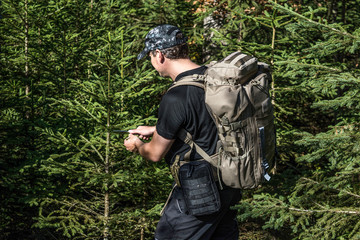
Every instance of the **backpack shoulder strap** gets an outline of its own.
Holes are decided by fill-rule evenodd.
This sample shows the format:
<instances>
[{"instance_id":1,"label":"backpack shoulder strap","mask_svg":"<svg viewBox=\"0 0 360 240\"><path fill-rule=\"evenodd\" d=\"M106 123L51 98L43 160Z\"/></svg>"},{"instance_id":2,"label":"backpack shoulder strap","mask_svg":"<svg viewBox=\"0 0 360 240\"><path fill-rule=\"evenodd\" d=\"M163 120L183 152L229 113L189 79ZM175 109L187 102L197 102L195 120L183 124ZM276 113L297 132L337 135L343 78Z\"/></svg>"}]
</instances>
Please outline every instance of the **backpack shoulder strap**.
<instances>
[{"instance_id":1,"label":"backpack shoulder strap","mask_svg":"<svg viewBox=\"0 0 360 240\"><path fill-rule=\"evenodd\" d=\"M184 128L180 129L177 135L182 141L190 146L190 150L186 153L185 154L184 158L185 162L190 161L190 155L194 147L197 152L202 158L213 166L217 168L216 172L212 172L214 173L214 177L219 180L220 184L220 188L222 189L222 187L220 179L220 170L219 165L220 155L216 154L210 156L199 146L193 141L192 136L189 132L187 132Z\"/></svg>"},{"instance_id":2,"label":"backpack shoulder strap","mask_svg":"<svg viewBox=\"0 0 360 240\"><path fill-rule=\"evenodd\" d=\"M182 78L178 81L174 82L169 88L167 91L168 91L174 88L179 86L190 85L202 88L203 90L204 88L204 75L203 75L193 74L195 75L186 76Z\"/></svg>"},{"instance_id":3,"label":"backpack shoulder strap","mask_svg":"<svg viewBox=\"0 0 360 240\"><path fill-rule=\"evenodd\" d=\"M184 129L180 129L177 135L182 141L190 146L190 151L186 153L184 157L185 161L188 161L190 158L190 154L192 150L192 149L196 148L195 149L200 156L207 161L211 163L212 161L211 157L199 146L193 141L192 136L191 134Z\"/></svg>"}]
</instances>

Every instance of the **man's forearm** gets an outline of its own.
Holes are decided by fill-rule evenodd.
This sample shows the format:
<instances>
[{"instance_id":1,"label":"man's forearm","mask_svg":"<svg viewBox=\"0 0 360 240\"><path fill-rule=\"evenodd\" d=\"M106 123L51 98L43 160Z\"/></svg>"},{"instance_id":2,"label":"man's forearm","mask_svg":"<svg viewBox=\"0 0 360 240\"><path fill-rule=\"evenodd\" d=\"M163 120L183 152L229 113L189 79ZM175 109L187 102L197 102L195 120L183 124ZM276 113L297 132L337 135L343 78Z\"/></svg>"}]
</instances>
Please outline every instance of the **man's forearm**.
<instances>
[{"instance_id":1,"label":"man's forearm","mask_svg":"<svg viewBox=\"0 0 360 240\"><path fill-rule=\"evenodd\" d=\"M145 158L154 162L157 162L161 160L166 154L170 148L174 140L169 140L164 138L157 134L156 130L155 129L154 134L152 140L149 142L142 142L141 140L136 142L136 148L138 149L138 153Z\"/></svg>"},{"instance_id":2,"label":"man's forearm","mask_svg":"<svg viewBox=\"0 0 360 240\"><path fill-rule=\"evenodd\" d=\"M150 152L151 148L150 143L145 143L141 141L137 141L135 145L137 150L137 153L141 155L143 157L151 161L156 162L160 160L162 159L160 158L155 156L155 155L151 150Z\"/></svg>"},{"instance_id":3,"label":"man's forearm","mask_svg":"<svg viewBox=\"0 0 360 240\"><path fill-rule=\"evenodd\" d=\"M124 140L124 144L127 150L138 153L143 157L154 162L157 162L161 160L166 154L175 140L167 139L164 138L157 134L156 129L153 133L153 137L151 141L149 142L144 142L141 140L136 136L131 133L130 134L128 138Z\"/></svg>"}]
</instances>

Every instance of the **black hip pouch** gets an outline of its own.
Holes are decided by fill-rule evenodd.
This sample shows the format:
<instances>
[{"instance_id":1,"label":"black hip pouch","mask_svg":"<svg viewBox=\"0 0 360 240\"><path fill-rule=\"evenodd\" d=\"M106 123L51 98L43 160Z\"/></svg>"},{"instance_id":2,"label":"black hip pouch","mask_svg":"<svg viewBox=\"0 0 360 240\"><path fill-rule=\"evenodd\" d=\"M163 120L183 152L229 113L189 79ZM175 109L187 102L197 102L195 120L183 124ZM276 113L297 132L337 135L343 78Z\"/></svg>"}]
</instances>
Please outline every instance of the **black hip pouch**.
<instances>
[{"instance_id":1,"label":"black hip pouch","mask_svg":"<svg viewBox=\"0 0 360 240\"><path fill-rule=\"evenodd\" d=\"M182 189L189 215L198 216L208 215L215 213L219 211L221 207L220 197L218 189L215 182L212 168L211 164L204 160L198 161L193 161L183 164L179 169L179 173L178 175L180 184Z\"/></svg>"}]
</instances>

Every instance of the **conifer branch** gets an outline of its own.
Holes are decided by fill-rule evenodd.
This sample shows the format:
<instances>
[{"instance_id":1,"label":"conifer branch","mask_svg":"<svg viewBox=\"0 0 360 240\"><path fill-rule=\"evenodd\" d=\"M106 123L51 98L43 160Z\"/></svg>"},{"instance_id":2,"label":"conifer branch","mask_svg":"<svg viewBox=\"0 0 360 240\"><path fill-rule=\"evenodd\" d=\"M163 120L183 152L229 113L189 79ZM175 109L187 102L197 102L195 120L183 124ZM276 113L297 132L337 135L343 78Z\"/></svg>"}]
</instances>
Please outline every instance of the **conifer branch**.
<instances>
[{"instance_id":1,"label":"conifer branch","mask_svg":"<svg viewBox=\"0 0 360 240\"><path fill-rule=\"evenodd\" d=\"M273 64L278 65L292 65L305 67L318 68L327 70L335 72L342 72L342 70L335 68L322 65L314 64L301 63L294 61L279 61Z\"/></svg>"},{"instance_id":2,"label":"conifer branch","mask_svg":"<svg viewBox=\"0 0 360 240\"><path fill-rule=\"evenodd\" d=\"M315 184L318 184L326 188L332 189L333 190L337 190L335 191L345 193L347 194L360 199L360 195L358 195L349 191L339 189L331 187L327 184L324 184L314 180L310 179L311 178L302 177L301 179L305 180L309 182L311 182Z\"/></svg>"},{"instance_id":3,"label":"conifer branch","mask_svg":"<svg viewBox=\"0 0 360 240\"><path fill-rule=\"evenodd\" d=\"M98 217L99 218L103 217L102 216L101 214L96 212L89 207L89 206L82 202L74 199L71 199L75 202L69 202L71 201L67 202L68 201L63 202L64 204L67 203L67 206L71 208L76 207L74 208L80 209L84 211L92 214Z\"/></svg>"},{"instance_id":4,"label":"conifer branch","mask_svg":"<svg viewBox=\"0 0 360 240\"><path fill-rule=\"evenodd\" d=\"M79 102L77 100L73 101L79 105L77 106L79 106L87 113L97 122L100 123L102 122L87 109Z\"/></svg>"},{"instance_id":5,"label":"conifer branch","mask_svg":"<svg viewBox=\"0 0 360 240\"><path fill-rule=\"evenodd\" d=\"M359 39L359 37L353 35L347 32L345 32L330 26L325 24L314 21L298 13L279 4L278 4L271 0L268 1L276 8L286 12L298 18L306 21L312 24L320 26L324 28L326 28L333 31L338 34L342 35L347 36L354 39Z\"/></svg>"},{"instance_id":6,"label":"conifer branch","mask_svg":"<svg viewBox=\"0 0 360 240\"><path fill-rule=\"evenodd\" d=\"M349 214L360 215L360 211L356 211L342 210L333 210L329 209L325 210L311 210L307 209L293 208L290 207L289 210L298 212L313 213L324 213L328 212L330 213L345 214Z\"/></svg>"},{"instance_id":7,"label":"conifer branch","mask_svg":"<svg viewBox=\"0 0 360 240\"><path fill-rule=\"evenodd\" d=\"M61 139L65 141L68 144L76 149L80 152L84 154L86 157L94 162L96 162L95 159L94 159L84 151L75 144L65 137L63 134L59 133L57 134L60 135Z\"/></svg>"},{"instance_id":8,"label":"conifer branch","mask_svg":"<svg viewBox=\"0 0 360 240\"><path fill-rule=\"evenodd\" d=\"M81 138L90 145L93 150L95 151L102 161L104 161L104 159L102 155L101 154L91 142L86 138L82 135L80 135Z\"/></svg>"}]
</instances>

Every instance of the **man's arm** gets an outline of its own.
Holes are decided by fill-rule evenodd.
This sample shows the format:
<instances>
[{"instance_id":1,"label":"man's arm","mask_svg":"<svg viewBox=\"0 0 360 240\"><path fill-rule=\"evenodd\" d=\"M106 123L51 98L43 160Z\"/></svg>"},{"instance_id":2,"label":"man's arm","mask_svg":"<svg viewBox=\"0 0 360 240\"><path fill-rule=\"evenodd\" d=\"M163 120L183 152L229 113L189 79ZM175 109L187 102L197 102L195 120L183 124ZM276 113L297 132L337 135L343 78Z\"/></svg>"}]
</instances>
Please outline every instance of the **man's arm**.
<instances>
[{"instance_id":1,"label":"man's arm","mask_svg":"<svg viewBox=\"0 0 360 240\"><path fill-rule=\"evenodd\" d=\"M134 152L138 152L140 155L149 160L156 162L160 161L166 154L175 140L172 140L164 138L157 133L156 129L155 128L152 139L150 142L146 143L142 141L136 136L132 134L130 134L128 138L124 140L124 144L127 150Z\"/></svg>"},{"instance_id":2,"label":"man's arm","mask_svg":"<svg viewBox=\"0 0 360 240\"><path fill-rule=\"evenodd\" d=\"M138 135L139 138L145 140L149 140L150 137L152 137L156 129L156 126L139 126L135 129L129 130L128 132L134 135Z\"/></svg>"}]
</instances>

